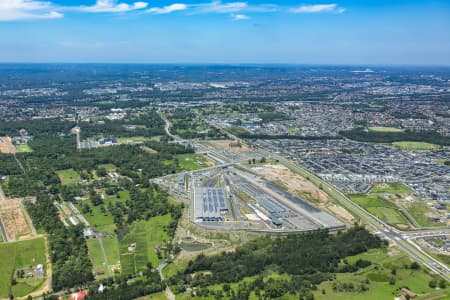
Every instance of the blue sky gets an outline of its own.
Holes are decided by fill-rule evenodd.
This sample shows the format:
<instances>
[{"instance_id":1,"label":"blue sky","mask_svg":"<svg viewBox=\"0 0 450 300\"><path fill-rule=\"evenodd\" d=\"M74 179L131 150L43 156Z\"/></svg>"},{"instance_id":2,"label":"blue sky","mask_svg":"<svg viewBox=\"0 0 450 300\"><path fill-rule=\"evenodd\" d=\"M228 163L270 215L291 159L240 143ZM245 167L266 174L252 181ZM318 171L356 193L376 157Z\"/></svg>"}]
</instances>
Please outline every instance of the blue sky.
<instances>
[{"instance_id":1,"label":"blue sky","mask_svg":"<svg viewBox=\"0 0 450 300\"><path fill-rule=\"evenodd\" d=\"M377 64L450 65L450 1L412 0L272 1L252 0L221 1L201 0L131 0L0 0L0 62L112 62L151 63L281 63L304 64Z\"/></svg>"}]
</instances>

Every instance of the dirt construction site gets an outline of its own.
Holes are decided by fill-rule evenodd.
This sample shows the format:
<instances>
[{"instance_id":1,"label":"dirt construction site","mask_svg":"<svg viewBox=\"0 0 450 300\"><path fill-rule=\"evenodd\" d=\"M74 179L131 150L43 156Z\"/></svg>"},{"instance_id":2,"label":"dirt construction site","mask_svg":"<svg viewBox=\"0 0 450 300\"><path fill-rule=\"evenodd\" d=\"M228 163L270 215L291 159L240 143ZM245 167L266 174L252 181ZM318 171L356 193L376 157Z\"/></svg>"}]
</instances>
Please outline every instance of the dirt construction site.
<instances>
[{"instance_id":1,"label":"dirt construction site","mask_svg":"<svg viewBox=\"0 0 450 300\"><path fill-rule=\"evenodd\" d=\"M0 188L0 232L3 238L3 242L10 242L29 239L37 235L30 219L22 205L23 199L10 199L6 197Z\"/></svg>"},{"instance_id":2,"label":"dirt construction site","mask_svg":"<svg viewBox=\"0 0 450 300\"><path fill-rule=\"evenodd\" d=\"M321 208L329 211L333 214L337 216L348 224L352 224L354 220L352 215L342 207L332 204L330 199L327 194L304 177L294 173L285 166L280 164L276 164L272 165L268 164L266 165L253 167L252 170L263 177L267 180L281 186L293 194L306 199Z\"/></svg>"},{"instance_id":3,"label":"dirt construction site","mask_svg":"<svg viewBox=\"0 0 450 300\"><path fill-rule=\"evenodd\" d=\"M0 137L0 153L10 154L14 154L16 153L16 149L12 142L12 140L11 138L7 136L2 136L4 137Z\"/></svg>"}]
</instances>

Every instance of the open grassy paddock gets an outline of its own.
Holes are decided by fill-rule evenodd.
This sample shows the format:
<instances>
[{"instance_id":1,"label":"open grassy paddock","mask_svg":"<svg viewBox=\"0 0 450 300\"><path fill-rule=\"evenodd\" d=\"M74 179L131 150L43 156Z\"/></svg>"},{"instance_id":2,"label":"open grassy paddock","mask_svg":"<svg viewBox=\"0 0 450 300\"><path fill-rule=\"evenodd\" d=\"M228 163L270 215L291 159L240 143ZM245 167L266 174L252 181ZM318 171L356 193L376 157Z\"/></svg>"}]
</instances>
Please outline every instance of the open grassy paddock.
<instances>
[{"instance_id":1,"label":"open grassy paddock","mask_svg":"<svg viewBox=\"0 0 450 300\"><path fill-rule=\"evenodd\" d=\"M123 274L130 274L138 271L145 270L147 262L149 261L156 267L162 259L158 258L157 252L155 251L155 247L158 246L164 247L166 243L170 238L164 230L164 228L170 223L171 217L168 213L167 215L159 216L151 218L147 221L139 221L133 224L124 235L122 240L120 242L120 260ZM128 247L136 242L136 247L134 251L129 251Z\"/></svg>"},{"instance_id":2,"label":"open grassy paddock","mask_svg":"<svg viewBox=\"0 0 450 300\"><path fill-rule=\"evenodd\" d=\"M209 160L204 156L200 154L181 154L176 156L179 161L179 164L182 169L189 171L196 170L207 167L209 162Z\"/></svg>"},{"instance_id":3,"label":"open grassy paddock","mask_svg":"<svg viewBox=\"0 0 450 300\"><path fill-rule=\"evenodd\" d=\"M56 173L58 176L60 180L62 185L76 185L80 180L80 176L75 170L71 169L65 169L67 170L62 170L56 171Z\"/></svg>"},{"instance_id":4,"label":"open grassy paddock","mask_svg":"<svg viewBox=\"0 0 450 300\"><path fill-rule=\"evenodd\" d=\"M28 153L33 152L32 148L28 145L27 144L23 144L21 145L16 145L16 149L17 153Z\"/></svg>"},{"instance_id":5,"label":"open grassy paddock","mask_svg":"<svg viewBox=\"0 0 450 300\"><path fill-rule=\"evenodd\" d=\"M391 144L403 150L434 150L442 148L438 145L424 142L414 142L406 141L403 141L399 142L395 142Z\"/></svg>"},{"instance_id":6,"label":"open grassy paddock","mask_svg":"<svg viewBox=\"0 0 450 300\"><path fill-rule=\"evenodd\" d=\"M375 184L371 192L374 193L380 193L399 194L405 194L409 195L413 192L406 186L402 183L398 182L390 182L388 183L379 183Z\"/></svg>"},{"instance_id":7,"label":"open grassy paddock","mask_svg":"<svg viewBox=\"0 0 450 300\"><path fill-rule=\"evenodd\" d=\"M379 218L391 224L396 225L407 226L408 223L406 217L397 209L395 205L387 200L381 198L376 194L367 194L369 195L361 194L353 194L348 196L354 201L360 205L371 213L375 215Z\"/></svg>"},{"instance_id":8,"label":"open grassy paddock","mask_svg":"<svg viewBox=\"0 0 450 300\"><path fill-rule=\"evenodd\" d=\"M25 279L16 278L15 273L17 269L31 266L34 267L39 264L44 264L44 277L46 273L46 266L45 243L44 238L37 238L35 239L18 242L0 244L0 272L0 298L7 298L11 293L16 297L24 296L42 287L46 279L42 277L38 279L34 277ZM17 285L11 286L11 281L13 274L17 281Z\"/></svg>"},{"instance_id":9,"label":"open grassy paddock","mask_svg":"<svg viewBox=\"0 0 450 300\"><path fill-rule=\"evenodd\" d=\"M443 224L438 222L434 222L430 221L426 215L428 213L432 212L425 202L417 201L416 201L411 204L411 206L406 209L410 215L414 218L419 225L426 227L441 226L445 225Z\"/></svg>"}]
</instances>

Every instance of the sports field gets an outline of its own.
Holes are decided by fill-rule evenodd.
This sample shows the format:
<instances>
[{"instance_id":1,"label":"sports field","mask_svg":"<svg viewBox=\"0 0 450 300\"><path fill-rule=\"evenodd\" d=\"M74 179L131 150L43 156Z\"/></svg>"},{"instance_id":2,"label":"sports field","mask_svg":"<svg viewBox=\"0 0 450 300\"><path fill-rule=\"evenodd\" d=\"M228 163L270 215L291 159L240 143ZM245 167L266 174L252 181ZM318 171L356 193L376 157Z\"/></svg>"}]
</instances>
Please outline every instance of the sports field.
<instances>
[{"instance_id":1,"label":"sports field","mask_svg":"<svg viewBox=\"0 0 450 300\"><path fill-rule=\"evenodd\" d=\"M77 172L72 169L65 169L67 170L62 170L56 171L56 173L58 176L60 180L62 185L76 185L80 180L80 176Z\"/></svg>"},{"instance_id":2,"label":"sports field","mask_svg":"<svg viewBox=\"0 0 450 300\"><path fill-rule=\"evenodd\" d=\"M32 240L10 243L0 244L0 298L7 298L10 293L17 297L23 296L29 293L37 290L42 287L46 279L42 278L38 279L34 278L22 279L14 277L17 281L17 285L11 286L11 280L13 275L17 269L31 266L34 267L39 264L44 264L44 274L46 273L45 238L37 238Z\"/></svg>"},{"instance_id":3,"label":"sports field","mask_svg":"<svg viewBox=\"0 0 450 300\"><path fill-rule=\"evenodd\" d=\"M378 132L403 132L404 130L404 129L392 127L369 127L370 132L371 131Z\"/></svg>"},{"instance_id":4,"label":"sports field","mask_svg":"<svg viewBox=\"0 0 450 300\"><path fill-rule=\"evenodd\" d=\"M391 143L395 146L401 149L406 150L433 150L440 149L440 146L438 145L433 144L424 142L416 142L404 141L400 141L402 142L397 142Z\"/></svg>"}]
</instances>

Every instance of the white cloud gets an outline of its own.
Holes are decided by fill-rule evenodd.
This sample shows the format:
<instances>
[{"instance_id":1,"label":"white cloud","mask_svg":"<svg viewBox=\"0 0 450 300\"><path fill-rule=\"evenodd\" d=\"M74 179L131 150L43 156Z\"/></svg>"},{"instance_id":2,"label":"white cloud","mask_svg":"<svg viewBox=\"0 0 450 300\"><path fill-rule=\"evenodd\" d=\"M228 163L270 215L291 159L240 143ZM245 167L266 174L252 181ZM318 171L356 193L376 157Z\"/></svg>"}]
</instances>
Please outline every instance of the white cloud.
<instances>
[{"instance_id":1,"label":"white cloud","mask_svg":"<svg viewBox=\"0 0 450 300\"><path fill-rule=\"evenodd\" d=\"M0 21L11 21L15 20L36 19L51 19L62 18L64 14L58 13L50 2L30 0L0 0Z\"/></svg>"},{"instance_id":2,"label":"white cloud","mask_svg":"<svg viewBox=\"0 0 450 300\"><path fill-rule=\"evenodd\" d=\"M345 8L341 8L336 4L317 4L315 5L302 5L298 7L290 9L290 12L295 13L317 13L328 12L341 13L345 12Z\"/></svg>"},{"instance_id":3,"label":"white cloud","mask_svg":"<svg viewBox=\"0 0 450 300\"><path fill-rule=\"evenodd\" d=\"M185 4L179 3L175 3L170 5L162 7L154 7L147 10L148 13L157 14L166 14L171 13L177 11L182 11L188 9L188 6Z\"/></svg>"},{"instance_id":4,"label":"white cloud","mask_svg":"<svg viewBox=\"0 0 450 300\"><path fill-rule=\"evenodd\" d=\"M251 18L247 15L243 14L232 14L231 16L233 20L238 21L243 20L247 20Z\"/></svg>"},{"instance_id":5,"label":"white cloud","mask_svg":"<svg viewBox=\"0 0 450 300\"><path fill-rule=\"evenodd\" d=\"M100 13L105 12L109 12L113 13L120 12L125 12L142 9L146 8L149 4L146 2L135 2L131 4L123 3L118 3L114 0L97 0L95 5L89 6L80 6L73 9L85 12L91 12L95 13L100 12Z\"/></svg>"},{"instance_id":6,"label":"white cloud","mask_svg":"<svg viewBox=\"0 0 450 300\"><path fill-rule=\"evenodd\" d=\"M205 13L229 13L238 12L243 10L247 8L248 6L247 2L233 2L223 3L220 1L214 1L210 3L207 3L193 5L198 9L198 12Z\"/></svg>"}]
</instances>

